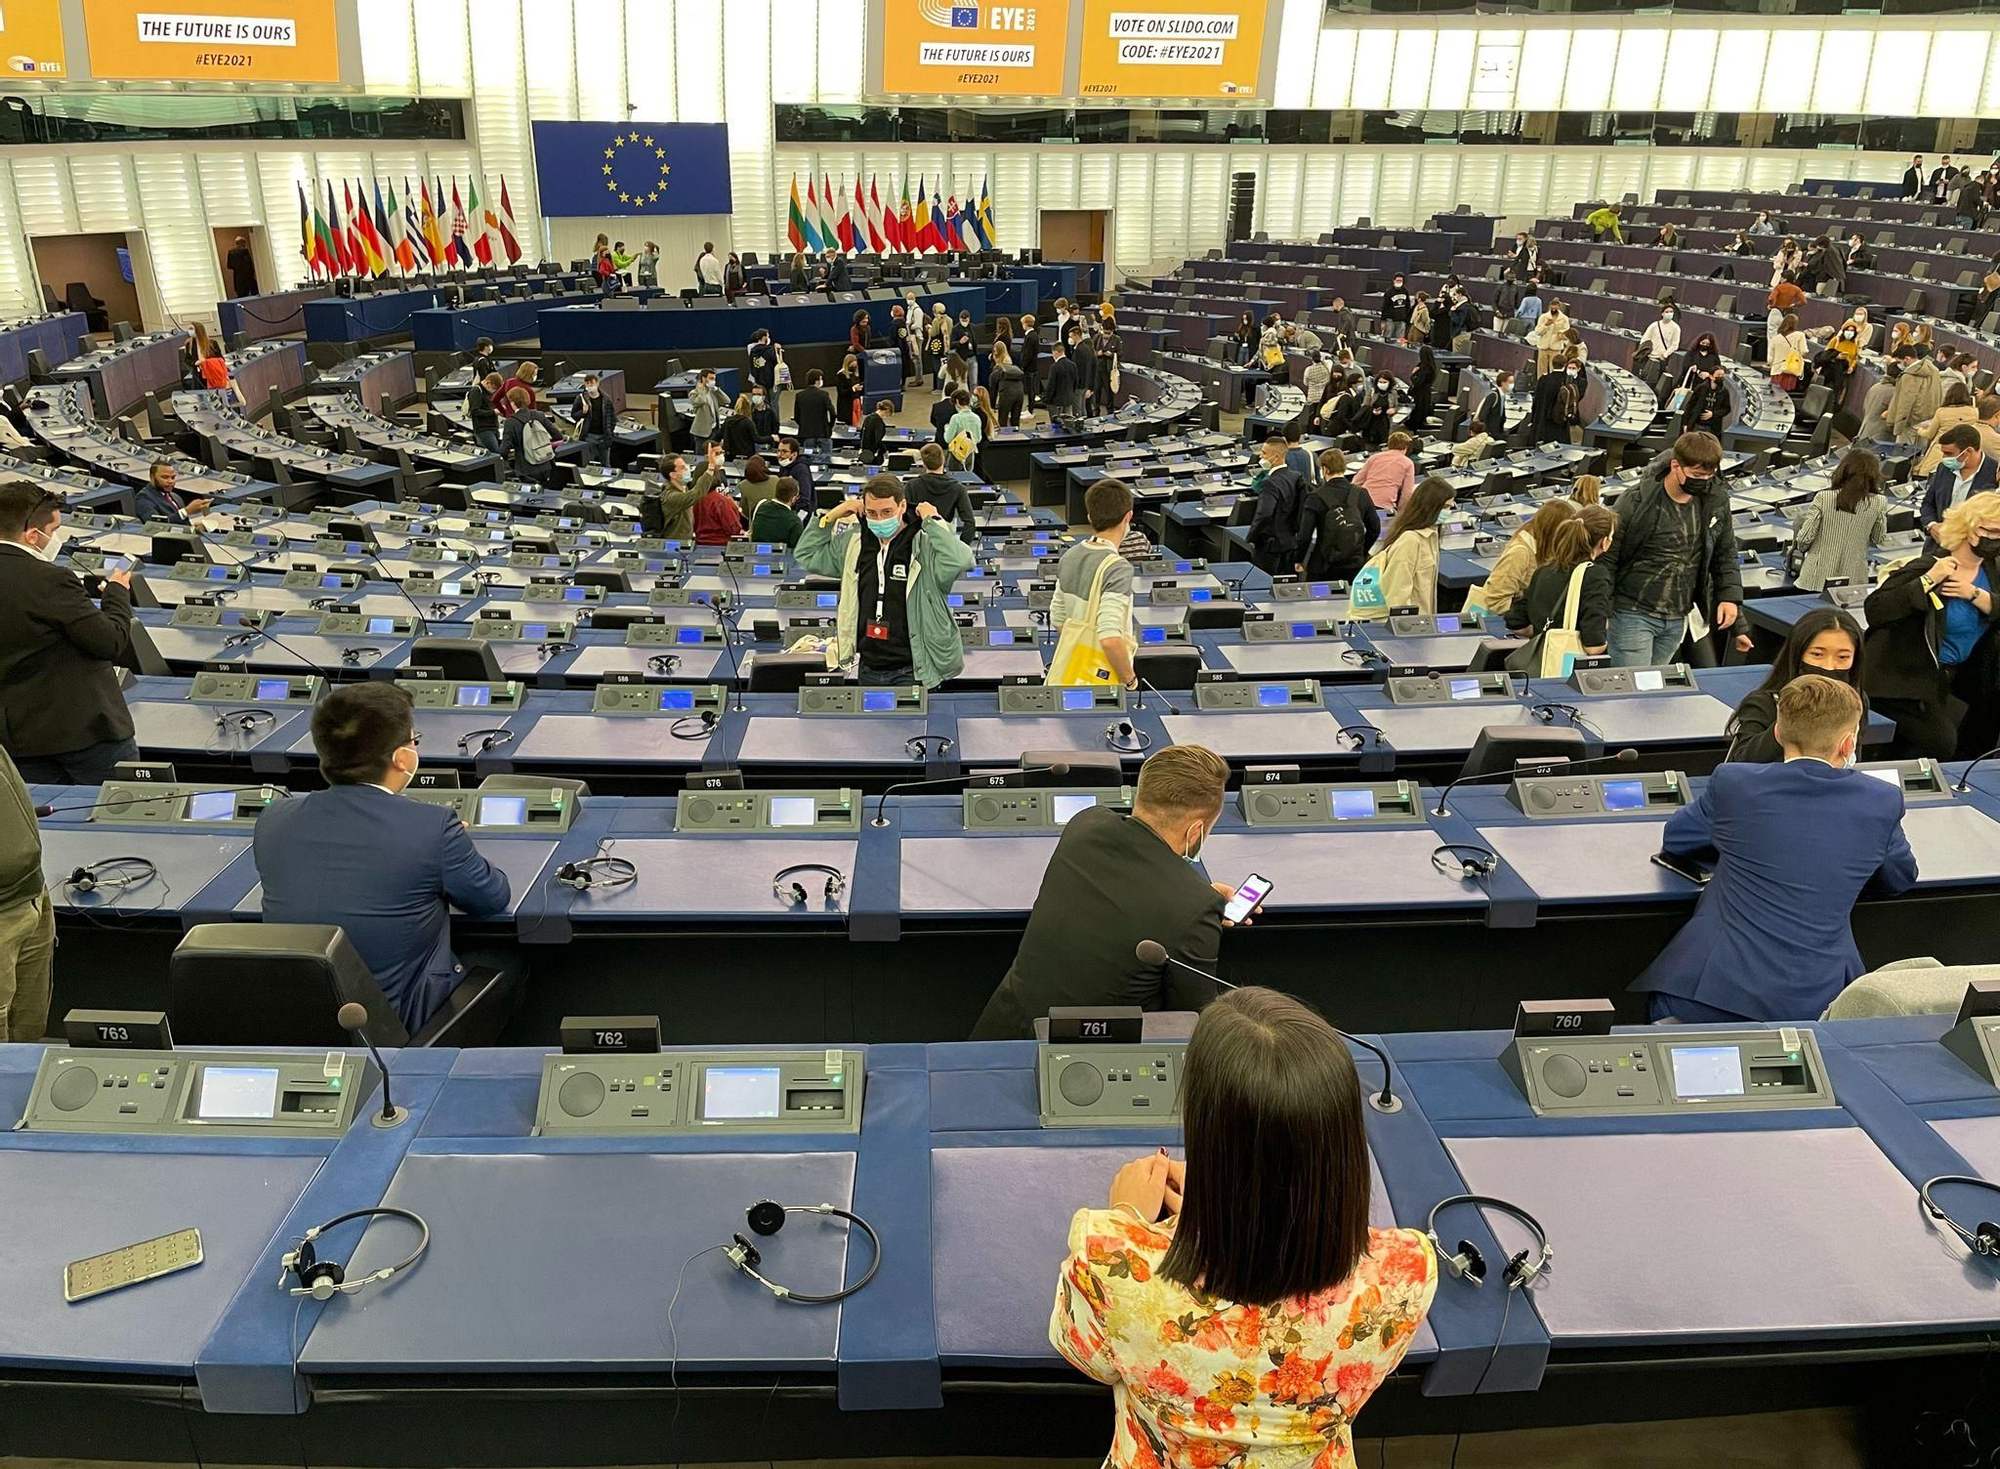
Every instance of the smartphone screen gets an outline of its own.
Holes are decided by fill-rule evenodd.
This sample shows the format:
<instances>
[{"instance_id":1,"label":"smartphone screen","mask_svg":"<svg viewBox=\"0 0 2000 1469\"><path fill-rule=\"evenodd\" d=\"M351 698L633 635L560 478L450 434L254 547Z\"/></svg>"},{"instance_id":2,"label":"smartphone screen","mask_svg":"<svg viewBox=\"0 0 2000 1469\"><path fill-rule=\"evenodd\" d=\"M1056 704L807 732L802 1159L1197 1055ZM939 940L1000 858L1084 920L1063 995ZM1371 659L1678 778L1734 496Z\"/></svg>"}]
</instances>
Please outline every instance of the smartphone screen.
<instances>
[{"instance_id":1,"label":"smartphone screen","mask_svg":"<svg viewBox=\"0 0 2000 1469\"><path fill-rule=\"evenodd\" d=\"M1225 905L1224 918L1231 923L1242 923L1268 895L1274 886L1270 880L1258 874L1253 873L1247 877Z\"/></svg>"},{"instance_id":2,"label":"smartphone screen","mask_svg":"<svg viewBox=\"0 0 2000 1469\"><path fill-rule=\"evenodd\" d=\"M1707 883L1713 875L1711 871L1689 858L1665 852L1656 852L1650 857L1653 863L1698 885Z\"/></svg>"}]
</instances>

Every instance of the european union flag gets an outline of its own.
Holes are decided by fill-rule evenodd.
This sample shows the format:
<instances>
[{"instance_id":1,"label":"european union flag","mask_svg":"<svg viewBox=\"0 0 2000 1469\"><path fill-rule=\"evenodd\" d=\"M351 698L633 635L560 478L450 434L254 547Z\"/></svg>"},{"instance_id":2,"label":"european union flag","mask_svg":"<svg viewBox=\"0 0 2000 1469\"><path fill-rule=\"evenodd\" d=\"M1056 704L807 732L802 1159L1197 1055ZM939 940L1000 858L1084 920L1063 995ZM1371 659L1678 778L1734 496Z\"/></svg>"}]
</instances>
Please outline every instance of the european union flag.
<instances>
[{"instance_id":1,"label":"european union flag","mask_svg":"<svg viewBox=\"0 0 2000 1469\"><path fill-rule=\"evenodd\" d=\"M952 28L977 28L979 24L979 14L976 6L953 6L950 23Z\"/></svg>"},{"instance_id":2,"label":"european union flag","mask_svg":"<svg viewBox=\"0 0 2000 1469\"><path fill-rule=\"evenodd\" d=\"M725 124L691 124L633 121L617 124L606 122L534 122L532 128L541 213L555 217L612 215L729 214L732 210L727 129Z\"/></svg>"}]
</instances>

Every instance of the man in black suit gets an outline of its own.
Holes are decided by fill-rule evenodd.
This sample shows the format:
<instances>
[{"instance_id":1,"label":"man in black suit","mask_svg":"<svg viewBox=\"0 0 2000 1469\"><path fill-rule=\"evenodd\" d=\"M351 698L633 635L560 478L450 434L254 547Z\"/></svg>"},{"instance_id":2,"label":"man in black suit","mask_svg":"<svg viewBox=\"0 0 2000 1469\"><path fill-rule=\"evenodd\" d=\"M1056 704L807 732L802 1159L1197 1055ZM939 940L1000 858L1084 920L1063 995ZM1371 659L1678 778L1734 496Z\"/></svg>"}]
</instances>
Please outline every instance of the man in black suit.
<instances>
[{"instance_id":1,"label":"man in black suit","mask_svg":"<svg viewBox=\"0 0 2000 1469\"><path fill-rule=\"evenodd\" d=\"M1076 363L1070 359L1068 346L1059 340L1053 347L1046 402L1051 418L1076 416L1079 411L1079 377Z\"/></svg>"},{"instance_id":2,"label":"man in black suit","mask_svg":"<svg viewBox=\"0 0 2000 1469\"><path fill-rule=\"evenodd\" d=\"M1051 859L1015 959L972 1033L979 1040L1029 1038L1035 1021L1055 1006L1138 1004L1147 1009L1197 1010L1215 996L1214 985L1173 964L1147 965L1136 956L1139 943L1154 940L1182 965L1213 974L1219 955L1224 898L1234 889L1208 880L1194 860L1221 813L1229 768L1221 757L1199 745L1176 745L1155 753L1143 764L1130 817L1099 807L1079 812L1066 826Z\"/></svg>"},{"instance_id":3,"label":"man in black suit","mask_svg":"<svg viewBox=\"0 0 2000 1469\"><path fill-rule=\"evenodd\" d=\"M138 758L134 727L119 686L114 660L127 648L132 615L129 570L114 571L102 579L101 607L94 605L74 570L53 563L65 536L60 527L61 500L27 482L0 484L0 741L29 783L102 784L117 763Z\"/></svg>"},{"instance_id":4,"label":"man in black suit","mask_svg":"<svg viewBox=\"0 0 2000 1469\"><path fill-rule=\"evenodd\" d=\"M1097 365L1095 353L1086 342L1083 331L1073 323L1065 335L1066 354L1076 370L1080 412L1086 412L1097 387Z\"/></svg>"},{"instance_id":5,"label":"man in black suit","mask_svg":"<svg viewBox=\"0 0 2000 1469\"><path fill-rule=\"evenodd\" d=\"M835 410L833 400L823 387L823 373L817 368L807 373L806 385L794 394L793 412L802 448L809 457L816 451L823 458L830 457Z\"/></svg>"},{"instance_id":6,"label":"man in black suit","mask_svg":"<svg viewBox=\"0 0 2000 1469\"><path fill-rule=\"evenodd\" d=\"M1910 168L1905 172L1902 182L1902 198L1915 198L1921 194L1924 183L1924 176L1922 170L1923 160L1921 154L1913 157Z\"/></svg>"},{"instance_id":7,"label":"man in black suit","mask_svg":"<svg viewBox=\"0 0 2000 1469\"><path fill-rule=\"evenodd\" d=\"M189 523L190 517L204 513L210 508L210 500L203 498L189 500L181 496L176 489L177 469L173 461L159 460L150 467L148 484L135 492L134 501L135 514L142 523L165 522L184 525Z\"/></svg>"}]
</instances>

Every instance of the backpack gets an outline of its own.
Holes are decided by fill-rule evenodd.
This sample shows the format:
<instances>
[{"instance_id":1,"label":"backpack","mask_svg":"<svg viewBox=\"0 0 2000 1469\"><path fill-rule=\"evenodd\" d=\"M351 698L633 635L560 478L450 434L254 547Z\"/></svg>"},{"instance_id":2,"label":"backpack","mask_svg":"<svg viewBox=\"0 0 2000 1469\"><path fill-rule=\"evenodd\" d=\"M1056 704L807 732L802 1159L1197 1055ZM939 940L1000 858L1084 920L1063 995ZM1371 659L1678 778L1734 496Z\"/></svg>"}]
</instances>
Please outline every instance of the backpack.
<instances>
[{"instance_id":1,"label":"backpack","mask_svg":"<svg viewBox=\"0 0 2000 1469\"><path fill-rule=\"evenodd\" d=\"M524 464L538 467L552 461L554 457L553 439L545 423L537 419L531 419L524 422L520 437L520 454Z\"/></svg>"},{"instance_id":2,"label":"backpack","mask_svg":"<svg viewBox=\"0 0 2000 1469\"><path fill-rule=\"evenodd\" d=\"M1323 575L1335 565L1349 565L1365 549L1365 530L1356 508L1356 499L1362 492L1351 484L1319 486L1302 499L1295 545L1312 544L1313 550L1307 570L1310 576Z\"/></svg>"}]
</instances>

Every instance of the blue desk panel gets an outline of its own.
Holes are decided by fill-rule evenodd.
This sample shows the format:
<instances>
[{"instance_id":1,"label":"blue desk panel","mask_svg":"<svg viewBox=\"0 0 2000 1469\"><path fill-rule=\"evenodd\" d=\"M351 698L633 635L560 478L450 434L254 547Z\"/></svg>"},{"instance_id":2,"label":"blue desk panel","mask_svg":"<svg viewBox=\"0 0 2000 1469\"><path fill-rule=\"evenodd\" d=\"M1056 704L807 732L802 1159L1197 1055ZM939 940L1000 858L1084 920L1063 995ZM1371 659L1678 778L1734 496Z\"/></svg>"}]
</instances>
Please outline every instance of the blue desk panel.
<instances>
[{"instance_id":1,"label":"blue desk panel","mask_svg":"<svg viewBox=\"0 0 2000 1469\"><path fill-rule=\"evenodd\" d=\"M593 305L544 311L539 325L543 351L574 354L721 350L740 351L758 329L769 329L774 341L788 346L847 341L856 310L868 310L877 332L885 330L892 301L879 296L872 300L863 293L849 293L831 303L821 295L773 297L771 304L759 304L764 298L742 297L728 304L718 297L702 297L687 309L676 305L636 311L600 311ZM926 312L933 302L943 302L954 321L962 309L978 323L987 317L986 293L977 285L921 294Z\"/></svg>"},{"instance_id":2,"label":"blue desk panel","mask_svg":"<svg viewBox=\"0 0 2000 1469\"><path fill-rule=\"evenodd\" d=\"M325 296L305 303L303 310L308 341L349 342L410 335L412 316L435 305L436 293L429 289L414 289L359 296Z\"/></svg>"},{"instance_id":3,"label":"blue desk panel","mask_svg":"<svg viewBox=\"0 0 2000 1469\"><path fill-rule=\"evenodd\" d=\"M28 378L27 352L40 349L46 354L50 368L60 366L82 352L88 321L82 312L65 312L0 329L0 381L19 383Z\"/></svg>"}]
</instances>

